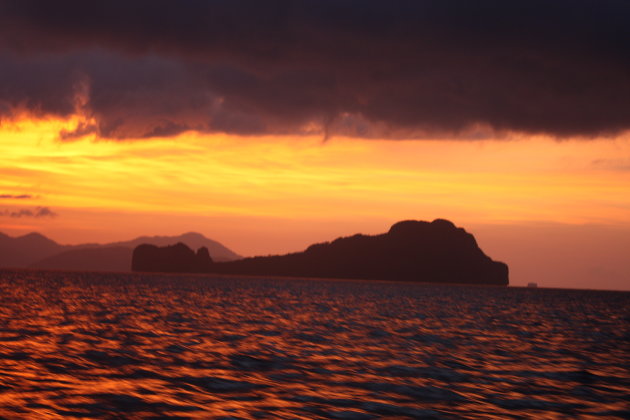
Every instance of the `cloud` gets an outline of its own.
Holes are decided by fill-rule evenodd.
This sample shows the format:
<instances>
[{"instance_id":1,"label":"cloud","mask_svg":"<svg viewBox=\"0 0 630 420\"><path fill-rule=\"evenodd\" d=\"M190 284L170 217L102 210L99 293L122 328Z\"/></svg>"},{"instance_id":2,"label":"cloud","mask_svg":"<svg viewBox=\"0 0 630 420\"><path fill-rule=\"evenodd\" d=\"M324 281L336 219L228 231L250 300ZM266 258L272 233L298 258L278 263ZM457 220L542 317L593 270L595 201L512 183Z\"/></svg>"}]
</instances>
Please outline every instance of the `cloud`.
<instances>
[{"instance_id":1,"label":"cloud","mask_svg":"<svg viewBox=\"0 0 630 420\"><path fill-rule=\"evenodd\" d=\"M21 194L17 195L11 194L0 194L0 199L32 199L33 197L32 195L28 194Z\"/></svg>"},{"instance_id":2,"label":"cloud","mask_svg":"<svg viewBox=\"0 0 630 420\"><path fill-rule=\"evenodd\" d=\"M87 134L117 139L175 135L188 130L242 134L340 134L358 137L418 138L453 136L467 139L499 132L544 133L559 137L612 135L630 129L630 34L627 30L630 2L619 0L529 0L349 1L175 1L155 0L92 2L23 0L19 2L0 1L0 118L25 109L35 114L66 116L81 111L93 121L61 136L67 140Z\"/></svg>"},{"instance_id":3,"label":"cloud","mask_svg":"<svg viewBox=\"0 0 630 420\"><path fill-rule=\"evenodd\" d=\"M12 210L13 211L7 210L1 211L0 215L15 218L29 217L36 218L53 218L59 215L47 207L39 207L39 206L32 210L28 209Z\"/></svg>"},{"instance_id":4,"label":"cloud","mask_svg":"<svg viewBox=\"0 0 630 420\"><path fill-rule=\"evenodd\" d=\"M610 170L615 171L619 171L623 172L630 171L630 158L621 158L619 159L596 159L591 161L592 166L597 169Z\"/></svg>"}]
</instances>

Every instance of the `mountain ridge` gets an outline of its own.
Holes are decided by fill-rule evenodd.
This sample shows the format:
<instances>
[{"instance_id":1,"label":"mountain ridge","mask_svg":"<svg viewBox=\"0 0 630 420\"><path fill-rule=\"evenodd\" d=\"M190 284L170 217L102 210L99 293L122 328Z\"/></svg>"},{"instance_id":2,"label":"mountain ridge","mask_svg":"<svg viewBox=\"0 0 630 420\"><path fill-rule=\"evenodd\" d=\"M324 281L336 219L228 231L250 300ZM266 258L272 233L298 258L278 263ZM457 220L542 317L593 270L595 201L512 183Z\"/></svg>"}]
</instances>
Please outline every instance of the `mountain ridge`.
<instances>
[{"instance_id":1,"label":"mountain ridge","mask_svg":"<svg viewBox=\"0 0 630 420\"><path fill-rule=\"evenodd\" d=\"M154 243L158 245L166 245L181 242L196 248L206 246L215 261L225 261L242 258L242 257L220 243L197 232L186 232L180 235L171 236L161 235L150 236L146 235L127 240L101 244L97 243L88 243L72 245L61 244L38 232L31 232L24 235L13 237L0 231L0 267L85 270L106 271L129 271L131 266L131 258L133 250L139 243Z\"/></svg>"}]
</instances>

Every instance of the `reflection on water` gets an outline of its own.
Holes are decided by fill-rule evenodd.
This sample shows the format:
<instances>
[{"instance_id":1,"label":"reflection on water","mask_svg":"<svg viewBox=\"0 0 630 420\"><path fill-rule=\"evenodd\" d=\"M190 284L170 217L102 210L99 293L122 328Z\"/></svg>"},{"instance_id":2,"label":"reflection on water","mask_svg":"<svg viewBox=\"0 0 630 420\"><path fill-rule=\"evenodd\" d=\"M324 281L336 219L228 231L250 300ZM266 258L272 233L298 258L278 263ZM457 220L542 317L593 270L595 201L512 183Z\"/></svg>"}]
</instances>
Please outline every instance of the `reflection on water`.
<instances>
[{"instance_id":1,"label":"reflection on water","mask_svg":"<svg viewBox=\"0 0 630 420\"><path fill-rule=\"evenodd\" d=\"M87 417L92 418L307 418L340 419L403 418L551 418L581 416L630 418L626 397L630 394L629 293L481 287L439 286L371 282L323 281L16 271L0 271L0 417L15 418Z\"/></svg>"}]
</instances>

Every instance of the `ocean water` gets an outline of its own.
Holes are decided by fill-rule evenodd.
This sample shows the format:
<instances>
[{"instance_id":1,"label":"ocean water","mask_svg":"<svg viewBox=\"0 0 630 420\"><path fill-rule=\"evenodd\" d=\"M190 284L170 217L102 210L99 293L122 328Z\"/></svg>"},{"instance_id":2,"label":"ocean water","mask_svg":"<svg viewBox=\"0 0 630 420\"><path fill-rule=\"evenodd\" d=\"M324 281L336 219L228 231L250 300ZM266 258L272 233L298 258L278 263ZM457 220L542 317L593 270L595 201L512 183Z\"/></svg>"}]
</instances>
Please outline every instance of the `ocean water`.
<instances>
[{"instance_id":1,"label":"ocean water","mask_svg":"<svg viewBox=\"0 0 630 420\"><path fill-rule=\"evenodd\" d=\"M0 418L235 418L394 419L417 418L630 418L630 293L618 292L482 287L350 281L16 271L0 271Z\"/></svg>"}]
</instances>

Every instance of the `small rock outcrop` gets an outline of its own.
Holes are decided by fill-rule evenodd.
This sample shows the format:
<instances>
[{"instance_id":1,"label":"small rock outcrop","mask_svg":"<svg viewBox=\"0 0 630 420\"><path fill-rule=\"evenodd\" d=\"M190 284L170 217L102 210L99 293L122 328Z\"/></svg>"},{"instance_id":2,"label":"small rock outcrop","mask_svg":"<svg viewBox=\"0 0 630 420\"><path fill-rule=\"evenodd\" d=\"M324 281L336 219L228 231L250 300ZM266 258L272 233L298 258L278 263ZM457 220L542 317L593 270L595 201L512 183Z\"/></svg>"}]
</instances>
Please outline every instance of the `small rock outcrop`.
<instances>
[{"instance_id":1,"label":"small rock outcrop","mask_svg":"<svg viewBox=\"0 0 630 420\"><path fill-rule=\"evenodd\" d=\"M235 261L207 264L208 256L200 250L197 255L183 244L184 249L145 248L134 252L133 271L193 272L205 272L252 275L387 280L423 282L508 285L508 268L506 264L493 261L479 248L473 236L447 220L437 219L432 222L418 221L404 221L394 224L387 233L371 236L358 234L353 236L339 238L329 242L312 245L303 252L277 256L247 258Z\"/></svg>"},{"instance_id":2,"label":"small rock outcrop","mask_svg":"<svg viewBox=\"0 0 630 420\"><path fill-rule=\"evenodd\" d=\"M134 249L132 257L132 271L154 272L177 273L193 273L208 272L212 266L213 262L206 247L199 248L196 253L183 243L176 243L178 244L163 247L159 247L154 245L144 244L138 246Z\"/></svg>"}]
</instances>

